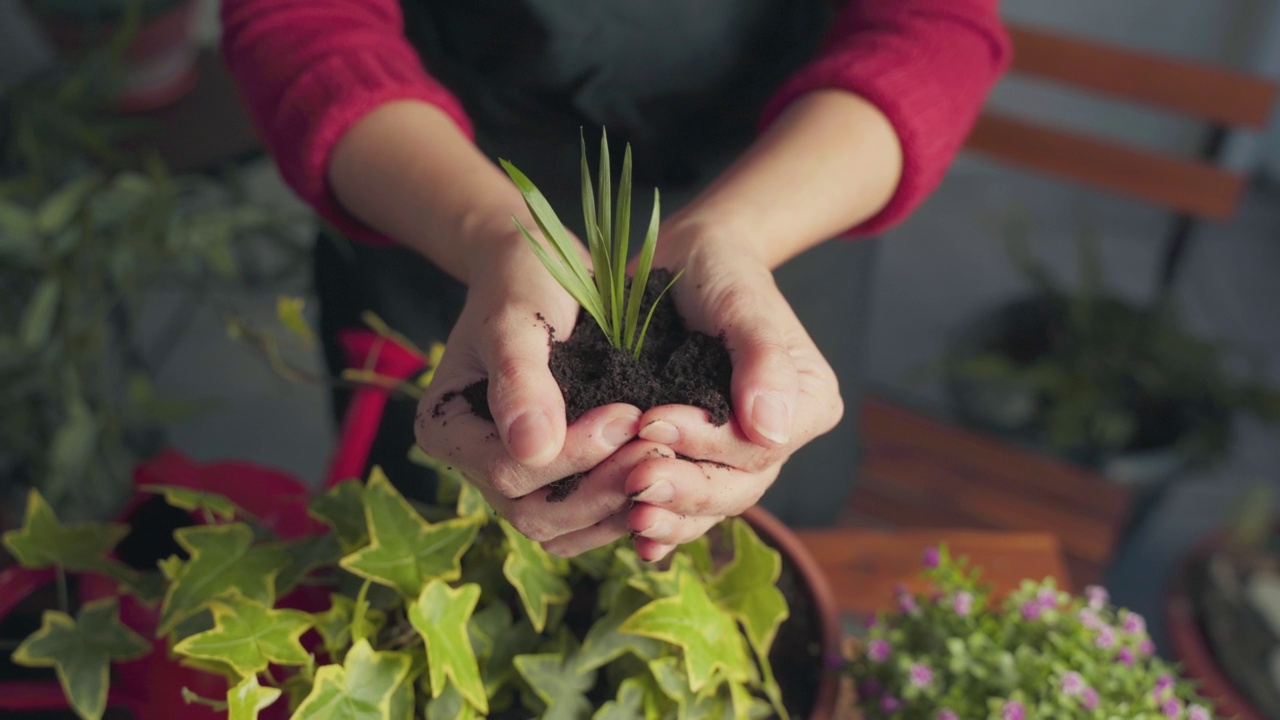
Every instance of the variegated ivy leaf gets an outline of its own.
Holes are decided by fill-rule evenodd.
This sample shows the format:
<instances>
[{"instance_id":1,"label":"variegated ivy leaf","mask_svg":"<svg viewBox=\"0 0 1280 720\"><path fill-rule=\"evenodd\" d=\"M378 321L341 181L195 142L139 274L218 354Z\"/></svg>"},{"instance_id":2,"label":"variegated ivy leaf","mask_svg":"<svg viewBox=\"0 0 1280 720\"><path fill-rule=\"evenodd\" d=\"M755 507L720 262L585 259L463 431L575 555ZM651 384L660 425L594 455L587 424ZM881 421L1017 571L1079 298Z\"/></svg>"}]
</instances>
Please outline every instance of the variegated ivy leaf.
<instances>
[{"instance_id":1,"label":"variegated ivy leaf","mask_svg":"<svg viewBox=\"0 0 1280 720\"><path fill-rule=\"evenodd\" d=\"M279 296L277 300L277 316L281 323L309 347L314 343L314 334L311 327L304 314L305 304L305 299L300 297Z\"/></svg>"},{"instance_id":2,"label":"variegated ivy leaf","mask_svg":"<svg viewBox=\"0 0 1280 720\"><path fill-rule=\"evenodd\" d=\"M658 572L653 571L643 566L639 566L634 573L627 574L627 584L653 598L669 597L678 594L681 580L686 576L695 577L701 583L701 576L697 574L693 561L689 556L681 552L677 552L672 555L669 567L665 570ZM635 561L640 562L637 555Z\"/></svg>"},{"instance_id":3,"label":"variegated ivy leaf","mask_svg":"<svg viewBox=\"0 0 1280 720\"><path fill-rule=\"evenodd\" d=\"M639 677L630 677L620 683L616 698L605 703L592 716L592 720L646 720L649 716L646 712L646 696L649 690L644 681Z\"/></svg>"},{"instance_id":4,"label":"variegated ivy leaf","mask_svg":"<svg viewBox=\"0 0 1280 720\"><path fill-rule=\"evenodd\" d=\"M745 521L736 518L731 523L735 556L712 580L709 586L712 597L742 623L755 649L762 657L766 656L779 626L788 616L788 608L784 597L776 584L781 572L782 563L780 554L761 540Z\"/></svg>"},{"instance_id":5,"label":"variegated ivy leaf","mask_svg":"<svg viewBox=\"0 0 1280 720\"><path fill-rule=\"evenodd\" d=\"M178 623L202 610L209 601L236 590L245 597L269 606L273 604L275 597L275 578L289 561L278 544L254 545L254 532L248 525L237 522L223 525L187 527L176 530L173 535L179 545L188 552L189 558L175 573L162 603L158 627L159 635L168 635Z\"/></svg>"},{"instance_id":6,"label":"variegated ivy leaf","mask_svg":"<svg viewBox=\"0 0 1280 720\"><path fill-rule=\"evenodd\" d=\"M678 706L677 718L737 717L730 713L730 705L726 698L709 686L702 692L695 691L690 685L688 675L680 670L680 658L666 657L649 663L650 670L662 692Z\"/></svg>"},{"instance_id":7,"label":"variegated ivy leaf","mask_svg":"<svg viewBox=\"0 0 1280 720\"><path fill-rule=\"evenodd\" d=\"M311 691L291 716L292 720L410 720L412 716L411 707L405 707L406 692L412 699L412 683L409 679L413 660L407 653L375 651L365 639L353 644L342 665L326 665L317 670ZM393 714L393 710L406 710L410 713Z\"/></svg>"},{"instance_id":8,"label":"variegated ivy leaf","mask_svg":"<svg viewBox=\"0 0 1280 720\"><path fill-rule=\"evenodd\" d=\"M304 612L288 609L275 609L235 593L210 603L214 621L214 628L182 640L172 649L178 654L226 663L241 676L248 676L264 670L272 663L283 665L306 665L311 658L300 642L301 635L312 626L311 616Z\"/></svg>"},{"instance_id":9,"label":"variegated ivy leaf","mask_svg":"<svg viewBox=\"0 0 1280 720\"><path fill-rule=\"evenodd\" d=\"M464 699L461 693L453 683L448 683L444 692L427 703L425 714L425 720L475 720L482 717L473 706Z\"/></svg>"},{"instance_id":10,"label":"variegated ivy leaf","mask_svg":"<svg viewBox=\"0 0 1280 720\"><path fill-rule=\"evenodd\" d=\"M416 602L409 606L409 619L414 628L418 630L426 645L428 667L433 697L438 698L444 691L447 678L455 684L467 702L483 713L488 713L487 694L481 678L478 662L468 635L468 624L481 593L479 585L469 584L456 589L439 580L432 580L422 591Z\"/></svg>"},{"instance_id":11,"label":"variegated ivy leaf","mask_svg":"<svg viewBox=\"0 0 1280 720\"><path fill-rule=\"evenodd\" d=\"M365 490L365 513L371 539L370 545L342 559L340 565L354 574L395 589L404 597L416 598L427 583L434 579L453 580L461 575L460 559L474 541L480 527L473 519L455 519L433 524L426 521L392 485L380 469L375 468Z\"/></svg>"},{"instance_id":12,"label":"variegated ivy leaf","mask_svg":"<svg viewBox=\"0 0 1280 720\"><path fill-rule=\"evenodd\" d=\"M181 487L157 484L140 486L141 491L162 495L168 504L181 509L195 512L206 511L218 518L229 520L234 519L238 514L242 517L253 517L228 498L220 494Z\"/></svg>"},{"instance_id":13,"label":"variegated ivy leaf","mask_svg":"<svg viewBox=\"0 0 1280 720\"><path fill-rule=\"evenodd\" d=\"M505 602L498 601L473 614L467 632L478 657L486 691L490 698L491 712L495 710L494 700L515 676L513 661L515 656L533 652L541 639L527 618L515 619Z\"/></svg>"},{"instance_id":14,"label":"variegated ivy leaf","mask_svg":"<svg viewBox=\"0 0 1280 720\"><path fill-rule=\"evenodd\" d=\"M648 661L658 658L667 646L660 640L629 633L619 632L619 628L633 613L650 601L644 594L632 588L626 588L615 601L608 611L592 625L585 638L578 654L578 669L584 671L599 668L629 651L641 660Z\"/></svg>"},{"instance_id":15,"label":"variegated ivy leaf","mask_svg":"<svg viewBox=\"0 0 1280 720\"><path fill-rule=\"evenodd\" d=\"M65 696L76 713L85 720L98 720L105 713L109 682L109 665L112 660L128 660L143 656L152 649L149 643L120 622L117 598L109 598L85 604L74 619L62 612L49 610L44 613L41 627L23 641L12 656L13 662L28 667L54 667Z\"/></svg>"},{"instance_id":16,"label":"variegated ivy leaf","mask_svg":"<svg viewBox=\"0 0 1280 720\"><path fill-rule=\"evenodd\" d=\"M364 496L364 486L359 480L345 480L313 498L308 505L310 514L333 528L337 535L344 552L350 553L368 544L369 539L365 515Z\"/></svg>"},{"instance_id":17,"label":"variegated ivy leaf","mask_svg":"<svg viewBox=\"0 0 1280 720\"><path fill-rule=\"evenodd\" d=\"M331 605L328 610L313 615L313 623L324 644L326 652L330 658L337 660L341 658L344 650L352 644L352 628L357 604L355 600L345 595L335 593L330 595ZM386 615L380 610L368 609L363 623L375 633L385 625Z\"/></svg>"},{"instance_id":18,"label":"variegated ivy leaf","mask_svg":"<svg viewBox=\"0 0 1280 720\"><path fill-rule=\"evenodd\" d=\"M503 565L503 574L516 590L535 629L542 633L546 627L549 606L565 603L571 598L571 591L564 577L568 571L567 561L550 555L541 546L517 531L503 519L499 524L508 542L509 551Z\"/></svg>"},{"instance_id":19,"label":"variegated ivy leaf","mask_svg":"<svg viewBox=\"0 0 1280 720\"><path fill-rule=\"evenodd\" d=\"M265 688L260 685L256 674L246 677L230 689L227 694L228 716L227 720L258 720L259 713L274 703L282 693L281 689L273 688Z\"/></svg>"},{"instance_id":20,"label":"variegated ivy leaf","mask_svg":"<svg viewBox=\"0 0 1280 720\"><path fill-rule=\"evenodd\" d=\"M727 679L745 681L752 677L752 663L746 652L735 621L712 602L704 586L691 574L680 575L677 595L652 601L635 613L623 623L620 631L654 638L679 646L682 650L690 687L695 694L703 689L718 668Z\"/></svg>"},{"instance_id":21,"label":"variegated ivy leaf","mask_svg":"<svg viewBox=\"0 0 1280 720\"><path fill-rule=\"evenodd\" d=\"M72 572L94 572L126 582L136 580L137 573L123 564L107 556L129 532L129 526L118 523L85 522L66 524L61 523L51 507L36 489L31 489L28 494L25 516L22 527L3 533L3 544L24 567L35 569L56 566Z\"/></svg>"},{"instance_id":22,"label":"variegated ivy leaf","mask_svg":"<svg viewBox=\"0 0 1280 720\"><path fill-rule=\"evenodd\" d=\"M576 658L577 651L576 642L568 631L562 628L559 651L547 653L520 655L514 658L514 666L531 688L544 707L538 716L544 720L575 720L589 715L593 707L585 695L595 683L596 674L594 670L583 672L578 670Z\"/></svg>"}]
</instances>

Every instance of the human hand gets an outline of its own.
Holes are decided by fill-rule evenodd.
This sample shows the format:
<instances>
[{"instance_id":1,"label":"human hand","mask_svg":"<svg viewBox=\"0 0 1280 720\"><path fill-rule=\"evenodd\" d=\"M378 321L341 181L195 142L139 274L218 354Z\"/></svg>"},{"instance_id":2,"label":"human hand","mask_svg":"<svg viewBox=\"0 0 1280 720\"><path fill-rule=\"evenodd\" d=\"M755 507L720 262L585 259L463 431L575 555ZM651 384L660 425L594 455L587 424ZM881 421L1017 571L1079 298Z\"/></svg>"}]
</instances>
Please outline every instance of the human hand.
<instances>
[{"instance_id":1,"label":"human hand","mask_svg":"<svg viewBox=\"0 0 1280 720\"><path fill-rule=\"evenodd\" d=\"M689 406L671 405L649 409L640 420L639 440L659 444L659 453L640 462L626 477L625 490L635 501L627 513L627 527L636 534L635 547L643 559L658 560L679 544L698 538L726 516L737 516L756 503L776 479L784 462L798 449L835 426L844 410L835 374L778 289L767 263L732 238L705 234L677 235L660 241L658 265L686 270L671 291L688 327L714 336L723 333L733 364L731 387L733 414L728 424L718 427L710 423L706 411Z\"/></svg>"},{"instance_id":2,"label":"human hand","mask_svg":"<svg viewBox=\"0 0 1280 720\"><path fill-rule=\"evenodd\" d=\"M548 365L552 327L560 339L572 331L580 307L541 266L519 235L511 234L468 249L479 271L471 273L466 301L428 391L419 402L415 431L418 444L426 453L457 468L516 529L555 552L575 554L610 542L628 533L625 510L629 502L623 487L627 474L646 453L657 451L654 443L634 442L641 412L631 405L613 404L593 409L566 427L564 400ZM493 422L478 416L459 391L481 379L488 379L487 399ZM548 484L581 475L570 502L549 502L556 489Z\"/></svg>"}]
</instances>

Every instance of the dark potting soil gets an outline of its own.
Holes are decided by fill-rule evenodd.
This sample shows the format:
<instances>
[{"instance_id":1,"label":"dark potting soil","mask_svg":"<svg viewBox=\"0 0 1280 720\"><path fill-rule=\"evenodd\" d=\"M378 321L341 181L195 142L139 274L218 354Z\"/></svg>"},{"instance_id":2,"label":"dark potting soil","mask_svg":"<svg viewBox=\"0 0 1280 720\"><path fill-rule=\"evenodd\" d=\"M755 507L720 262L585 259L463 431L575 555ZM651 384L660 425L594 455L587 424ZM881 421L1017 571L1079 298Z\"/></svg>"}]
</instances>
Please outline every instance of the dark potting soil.
<instances>
[{"instance_id":1,"label":"dark potting soil","mask_svg":"<svg viewBox=\"0 0 1280 720\"><path fill-rule=\"evenodd\" d=\"M627 351L614 348L588 313L581 312L575 328L567 340L557 340L555 328L547 326L551 347L550 368L565 398L567 420L571 423L588 410L610 403L628 403L644 411L665 404L684 404L706 409L714 425L727 423L731 411L730 396L731 361L723 339L687 329L670 297L664 297L654 313L637 360ZM489 421L493 420L487 401L488 380L480 380L460 391L477 415ZM657 295L670 282L671 272L664 269L654 269L650 276L641 306L641 322Z\"/></svg>"}]
</instances>

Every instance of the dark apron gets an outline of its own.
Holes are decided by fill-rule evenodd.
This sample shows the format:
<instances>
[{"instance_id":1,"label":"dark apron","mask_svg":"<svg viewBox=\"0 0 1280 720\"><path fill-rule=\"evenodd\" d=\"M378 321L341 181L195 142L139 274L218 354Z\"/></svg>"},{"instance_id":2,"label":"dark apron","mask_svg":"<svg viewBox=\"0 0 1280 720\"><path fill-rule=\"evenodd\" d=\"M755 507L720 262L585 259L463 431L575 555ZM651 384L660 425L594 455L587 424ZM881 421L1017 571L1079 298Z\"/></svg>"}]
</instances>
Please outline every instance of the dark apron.
<instances>
[{"instance_id":1,"label":"dark apron","mask_svg":"<svg viewBox=\"0 0 1280 720\"><path fill-rule=\"evenodd\" d=\"M491 159L507 158L532 178L569 226L581 235L579 129L586 132L593 165L601 126L608 129L612 156L620 159L625 142L632 145L635 169L633 236L643 236L655 185L662 193L664 215L680 208L753 140L763 105L784 80L814 55L832 14L827 0L403 0L407 32L430 72L457 95L475 126L477 144ZM849 496L858 458L856 426L874 242L855 242L828 242L798 257L774 272L779 286L838 375L847 410L840 426L794 454L762 504L793 526L831 524ZM334 340L337 329L359 325L361 312L371 310L420 343L446 339L465 299L465 288L411 250L322 240L316 244L316 280L327 361L332 371L342 368L342 355ZM374 454L397 466L412 442L412 406L390 402ZM340 417L347 397L336 391L333 408Z\"/></svg>"}]
</instances>

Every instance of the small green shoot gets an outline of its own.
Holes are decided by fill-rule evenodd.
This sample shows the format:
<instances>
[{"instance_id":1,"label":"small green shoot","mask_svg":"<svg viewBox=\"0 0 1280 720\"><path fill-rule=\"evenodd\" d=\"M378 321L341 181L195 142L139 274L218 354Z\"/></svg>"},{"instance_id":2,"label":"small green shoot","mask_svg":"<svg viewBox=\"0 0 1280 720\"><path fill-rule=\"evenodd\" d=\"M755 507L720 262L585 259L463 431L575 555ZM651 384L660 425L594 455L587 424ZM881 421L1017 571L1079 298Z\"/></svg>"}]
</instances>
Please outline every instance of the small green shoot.
<instances>
[{"instance_id":1,"label":"small green shoot","mask_svg":"<svg viewBox=\"0 0 1280 720\"><path fill-rule=\"evenodd\" d=\"M650 225L643 241L629 295L625 289L631 216L632 164L630 144L626 147L617 198L617 213L613 212L610 162L606 135L602 133L600 153L599 183L594 189L587 156L585 138L581 140L582 203L588 248L595 274L589 271L580 256L577 241L565 228L545 197L523 173L505 159L499 162L522 194L529 210L556 257L539 243L518 218L512 218L541 262L559 283L597 323L613 346L639 357L647 330L658 302L684 272L680 270L657 297L640 325L640 307L654 259L660 219L659 193L656 189Z\"/></svg>"}]
</instances>

